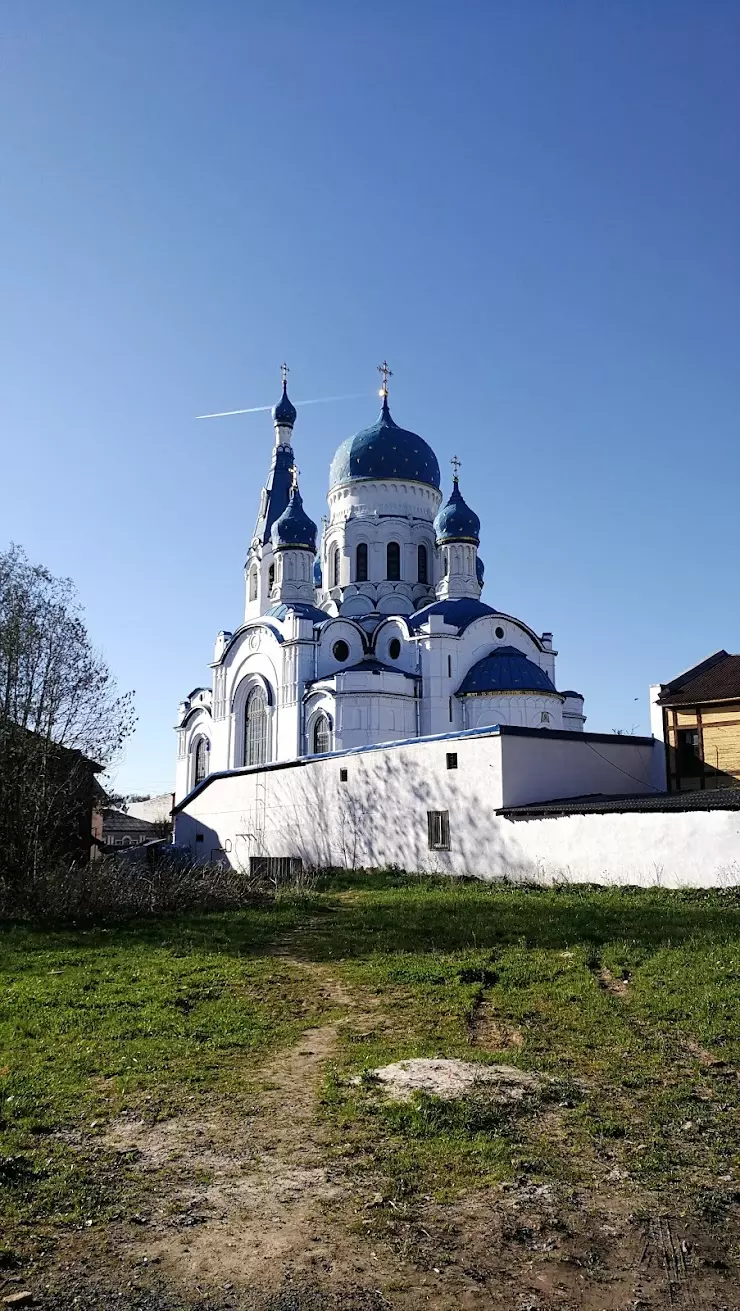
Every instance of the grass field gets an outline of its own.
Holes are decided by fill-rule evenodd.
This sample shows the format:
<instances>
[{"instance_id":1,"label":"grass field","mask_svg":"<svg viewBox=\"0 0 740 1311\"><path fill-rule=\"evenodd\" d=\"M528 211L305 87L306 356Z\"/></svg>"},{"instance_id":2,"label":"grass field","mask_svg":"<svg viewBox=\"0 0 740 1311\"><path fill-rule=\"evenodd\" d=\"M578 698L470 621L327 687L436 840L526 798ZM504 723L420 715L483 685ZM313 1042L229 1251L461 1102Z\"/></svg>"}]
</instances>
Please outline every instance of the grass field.
<instances>
[{"instance_id":1,"label":"grass field","mask_svg":"<svg viewBox=\"0 0 740 1311\"><path fill-rule=\"evenodd\" d=\"M325 1222L362 1251L376 1243L381 1306L415 1306L400 1267L441 1280L434 1306L462 1305L449 1256L432 1268L410 1243L423 1211L427 1235L474 1199L555 1190L562 1202L609 1193L614 1212L644 1223L682 1223L713 1277L732 1286L736 1236L740 1023L740 897L734 893L524 888L445 883L390 874L326 879L314 893L282 898L241 912L102 925L6 926L0 930L0 1226L0 1260L11 1291L29 1277L60 1306L59 1252L79 1249L87 1229L113 1236L129 1216L149 1213L170 1185L178 1159L141 1170L142 1150L122 1150L112 1133L120 1124L233 1126L252 1122L261 1152L292 1160L309 1145L316 1168L341 1181L347 1197L315 1203ZM440 1056L517 1066L538 1074L541 1091L513 1109L477 1093L454 1103L420 1095L405 1105L389 1102L359 1073L410 1056ZM195 1306L182 1289L172 1251L162 1248L156 1306ZM304 1126L270 1147L259 1107L271 1097L271 1124ZM603 1251L587 1278L599 1286L599 1308L632 1304L602 1299L610 1277ZM205 1189L216 1186L220 1158L212 1153L188 1178ZM678 1307L691 1259L677 1250L677 1273L666 1287ZM239 1272L231 1267L230 1292L198 1306L240 1306ZM554 1284L541 1306L571 1306ZM316 1081L310 1106L292 1089ZM314 1033L317 1055L300 1037ZM685 1304L721 1307L719 1300Z\"/></svg>"}]
</instances>

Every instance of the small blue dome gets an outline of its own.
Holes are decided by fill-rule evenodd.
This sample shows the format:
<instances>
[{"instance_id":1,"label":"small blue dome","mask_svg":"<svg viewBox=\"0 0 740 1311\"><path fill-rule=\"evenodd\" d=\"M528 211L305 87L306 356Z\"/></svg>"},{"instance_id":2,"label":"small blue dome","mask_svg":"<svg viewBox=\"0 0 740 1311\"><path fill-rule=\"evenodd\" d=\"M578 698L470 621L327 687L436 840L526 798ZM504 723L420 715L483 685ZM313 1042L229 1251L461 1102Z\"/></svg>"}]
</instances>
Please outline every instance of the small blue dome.
<instances>
[{"instance_id":1,"label":"small blue dome","mask_svg":"<svg viewBox=\"0 0 740 1311\"><path fill-rule=\"evenodd\" d=\"M420 482L440 488L440 472L437 458L429 445L418 435L397 425L391 417L385 396L377 423L345 440L336 451L330 470L330 486L352 479L406 479Z\"/></svg>"},{"instance_id":2,"label":"small blue dome","mask_svg":"<svg viewBox=\"0 0 740 1311\"><path fill-rule=\"evenodd\" d=\"M496 649L471 667L458 690L457 695L467 695L477 693L515 693L521 691L538 692L558 695L555 687L548 675L522 652L513 646L503 646Z\"/></svg>"},{"instance_id":3,"label":"small blue dome","mask_svg":"<svg viewBox=\"0 0 740 1311\"><path fill-rule=\"evenodd\" d=\"M288 398L287 391L287 382L283 379L283 393L281 398L277 405L273 408L272 415L275 425L288 427L292 429L297 417L297 412L295 407Z\"/></svg>"},{"instance_id":4,"label":"small blue dome","mask_svg":"<svg viewBox=\"0 0 740 1311\"><path fill-rule=\"evenodd\" d=\"M317 528L315 524L305 512L299 490L295 486L291 491L290 499L287 507L273 525L271 533L272 546L276 549L285 548L308 549L315 553Z\"/></svg>"},{"instance_id":5,"label":"small blue dome","mask_svg":"<svg viewBox=\"0 0 740 1311\"><path fill-rule=\"evenodd\" d=\"M313 571L313 579L315 588L321 590L323 586L323 578L320 554L317 553L314 560Z\"/></svg>"},{"instance_id":6,"label":"small blue dome","mask_svg":"<svg viewBox=\"0 0 740 1311\"><path fill-rule=\"evenodd\" d=\"M485 568L484 563L479 556L476 556L476 576L478 583L482 588L484 584L484 578Z\"/></svg>"},{"instance_id":7,"label":"small blue dome","mask_svg":"<svg viewBox=\"0 0 740 1311\"><path fill-rule=\"evenodd\" d=\"M479 541L480 521L478 517L467 505L460 492L457 478L455 477L451 494L447 502L439 511L434 521L434 526L438 545L450 541L470 541L477 545Z\"/></svg>"}]
</instances>

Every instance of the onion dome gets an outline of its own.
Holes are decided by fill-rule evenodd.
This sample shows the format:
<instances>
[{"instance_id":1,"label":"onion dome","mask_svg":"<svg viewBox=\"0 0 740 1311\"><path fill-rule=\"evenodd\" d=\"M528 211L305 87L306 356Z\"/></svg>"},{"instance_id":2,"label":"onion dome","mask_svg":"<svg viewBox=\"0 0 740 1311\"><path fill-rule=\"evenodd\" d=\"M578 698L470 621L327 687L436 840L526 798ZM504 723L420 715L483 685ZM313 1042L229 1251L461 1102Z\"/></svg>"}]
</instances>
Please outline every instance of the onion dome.
<instances>
[{"instance_id":1,"label":"onion dome","mask_svg":"<svg viewBox=\"0 0 740 1311\"><path fill-rule=\"evenodd\" d=\"M459 696L487 693L501 693L536 692L542 694L559 695L548 674L514 646L503 646L497 648L470 668L457 692Z\"/></svg>"},{"instance_id":2,"label":"onion dome","mask_svg":"<svg viewBox=\"0 0 740 1311\"><path fill-rule=\"evenodd\" d=\"M273 525L271 533L271 540L274 549L304 549L316 552L316 543L317 527L304 510L301 495L295 484L291 490L290 499L287 507Z\"/></svg>"},{"instance_id":3,"label":"onion dome","mask_svg":"<svg viewBox=\"0 0 740 1311\"><path fill-rule=\"evenodd\" d=\"M356 479L386 480L399 478L425 483L437 489L440 485L440 472L437 459L431 447L419 435L397 425L391 416L385 394L381 411L375 424L346 439L336 451L330 469L330 486Z\"/></svg>"},{"instance_id":4,"label":"onion dome","mask_svg":"<svg viewBox=\"0 0 740 1311\"><path fill-rule=\"evenodd\" d=\"M485 568L484 563L478 554L476 557L476 576L478 584L482 588L484 584L484 580Z\"/></svg>"},{"instance_id":5,"label":"onion dome","mask_svg":"<svg viewBox=\"0 0 740 1311\"><path fill-rule=\"evenodd\" d=\"M287 381L284 377L282 385L283 390L281 398L277 405L273 409L272 414L273 420L276 426L288 427L292 429L297 417L297 412L295 407L291 402L287 394Z\"/></svg>"},{"instance_id":6,"label":"onion dome","mask_svg":"<svg viewBox=\"0 0 740 1311\"><path fill-rule=\"evenodd\" d=\"M434 521L434 526L438 545L448 542L457 541L473 542L477 547L479 542L480 520L465 502L459 489L458 479L456 475L453 480L453 489L447 502L439 511Z\"/></svg>"}]
</instances>

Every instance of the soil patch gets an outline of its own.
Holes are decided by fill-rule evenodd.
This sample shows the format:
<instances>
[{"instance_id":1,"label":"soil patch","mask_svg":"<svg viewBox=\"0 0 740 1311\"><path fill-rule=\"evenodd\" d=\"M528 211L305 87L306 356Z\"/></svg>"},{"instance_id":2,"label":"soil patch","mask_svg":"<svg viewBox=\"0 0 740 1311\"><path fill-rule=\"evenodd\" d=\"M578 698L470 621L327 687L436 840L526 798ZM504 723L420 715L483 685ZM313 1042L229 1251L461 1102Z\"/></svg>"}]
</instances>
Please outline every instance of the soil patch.
<instances>
[{"instance_id":1,"label":"soil patch","mask_svg":"<svg viewBox=\"0 0 740 1311\"><path fill-rule=\"evenodd\" d=\"M370 1071L353 1082L379 1084L392 1100L408 1102L416 1091L447 1100L463 1098L477 1087L485 1086L494 1099L503 1103L518 1102L538 1088L540 1081L531 1073L506 1065L486 1065L454 1059L415 1058L399 1062Z\"/></svg>"}]
</instances>

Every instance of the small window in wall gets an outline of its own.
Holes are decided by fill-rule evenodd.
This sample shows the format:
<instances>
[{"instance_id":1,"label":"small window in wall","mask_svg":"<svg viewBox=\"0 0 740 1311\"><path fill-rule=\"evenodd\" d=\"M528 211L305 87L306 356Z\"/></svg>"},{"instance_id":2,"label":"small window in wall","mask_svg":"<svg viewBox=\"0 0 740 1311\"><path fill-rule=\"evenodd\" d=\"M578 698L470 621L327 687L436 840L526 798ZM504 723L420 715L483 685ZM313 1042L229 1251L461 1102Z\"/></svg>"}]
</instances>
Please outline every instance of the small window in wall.
<instances>
[{"instance_id":1,"label":"small window in wall","mask_svg":"<svg viewBox=\"0 0 740 1311\"><path fill-rule=\"evenodd\" d=\"M275 581L275 568L274 564L270 566L268 574L268 586L271 592Z\"/></svg>"},{"instance_id":2,"label":"small window in wall","mask_svg":"<svg viewBox=\"0 0 740 1311\"><path fill-rule=\"evenodd\" d=\"M196 833L196 842L201 843L204 841L204 834L202 833Z\"/></svg>"},{"instance_id":3,"label":"small window in wall","mask_svg":"<svg viewBox=\"0 0 740 1311\"><path fill-rule=\"evenodd\" d=\"M550 713L546 711L541 711L540 722L543 723L550 723Z\"/></svg>"},{"instance_id":4,"label":"small window in wall","mask_svg":"<svg viewBox=\"0 0 740 1311\"><path fill-rule=\"evenodd\" d=\"M427 547L422 544L418 546L417 556L418 558L418 579L419 583L428 584L428 558Z\"/></svg>"},{"instance_id":5,"label":"small window in wall","mask_svg":"<svg viewBox=\"0 0 740 1311\"><path fill-rule=\"evenodd\" d=\"M401 651L401 644L399 638L394 638L390 641L388 650L390 659L396 660L400 657Z\"/></svg>"},{"instance_id":6,"label":"small window in wall","mask_svg":"<svg viewBox=\"0 0 740 1311\"><path fill-rule=\"evenodd\" d=\"M361 543L357 546L356 555L356 582L363 582L368 580L368 547L366 543Z\"/></svg>"},{"instance_id":7,"label":"small window in wall","mask_svg":"<svg viewBox=\"0 0 740 1311\"><path fill-rule=\"evenodd\" d=\"M452 664L451 655L447 655L447 659L448 677L451 678L452 676Z\"/></svg>"},{"instance_id":8,"label":"small window in wall","mask_svg":"<svg viewBox=\"0 0 740 1311\"><path fill-rule=\"evenodd\" d=\"M332 552L331 576L332 580L332 586L337 588L340 584L340 557L338 547L334 546Z\"/></svg>"},{"instance_id":9,"label":"small window in wall","mask_svg":"<svg viewBox=\"0 0 740 1311\"><path fill-rule=\"evenodd\" d=\"M252 568L249 573L249 589L248 596L250 601L253 601L257 599L258 582L257 568Z\"/></svg>"},{"instance_id":10,"label":"small window in wall","mask_svg":"<svg viewBox=\"0 0 740 1311\"><path fill-rule=\"evenodd\" d=\"M342 783L346 783L348 780L348 770L345 768L340 768L339 775L339 781Z\"/></svg>"},{"instance_id":11,"label":"small window in wall","mask_svg":"<svg viewBox=\"0 0 740 1311\"><path fill-rule=\"evenodd\" d=\"M313 754L318 755L328 753L331 749L331 729L328 717L324 712L320 712L314 721L313 732Z\"/></svg>"},{"instance_id":12,"label":"small window in wall","mask_svg":"<svg viewBox=\"0 0 740 1311\"><path fill-rule=\"evenodd\" d=\"M449 811L427 811L428 825L428 845L430 849L450 850Z\"/></svg>"},{"instance_id":13,"label":"small window in wall","mask_svg":"<svg viewBox=\"0 0 740 1311\"><path fill-rule=\"evenodd\" d=\"M457 753L446 753L446 765L448 770L454 769L458 769L458 757Z\"/></svg>"},{"instance_id":14,"label":"small window in wall","mask_svg":"<svg viewBox=\"0 0 740 1311\"><path fill-rule=\"evenodd\" d=\"M332 651L334 656L337 661L342 662L346 661L350 654L350 649L348 643L341 639L333 643Z\"/></svg>"},{"instance_id":15,"label":"small window in wall","mask_svg":"<svg viewBox=\"0 0 740 1311\"><path fill-rule=\"evenodd\" d=\"M387 565L386 576L389 581L399 581L401 578L400 555L400 545L396 542L390 542L387 546Z\"/></svg>"},{"instance_id":16,"label":"small window in wall","mask_svg":"<svg viewBox=\"0 0 740 1311\"><path fill-rule=\"evenodd\" d=\"M448 700L449 721L453 723L453 704L451 696Z\"/></svg>"}]
</instances>

